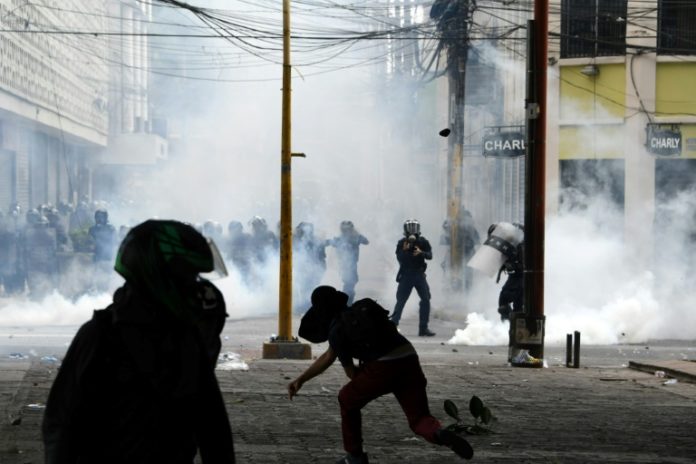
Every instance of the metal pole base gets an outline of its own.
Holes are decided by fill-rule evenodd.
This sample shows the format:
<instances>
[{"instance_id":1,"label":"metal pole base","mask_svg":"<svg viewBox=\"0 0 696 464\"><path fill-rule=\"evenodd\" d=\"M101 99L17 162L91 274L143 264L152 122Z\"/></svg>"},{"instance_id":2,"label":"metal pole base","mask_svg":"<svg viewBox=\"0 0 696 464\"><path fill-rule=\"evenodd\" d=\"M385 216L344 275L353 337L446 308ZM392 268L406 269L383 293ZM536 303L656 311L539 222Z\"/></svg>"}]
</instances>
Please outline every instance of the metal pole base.
<instances>
[{"instance_id":1,"label":"metal pole base","mask_svg":"<svg viewBox=\"0 0 696 464\"><path fill-rule=\"evenodd\" d=\"M531 316L521 313L512 312L510 316L510 331L509 354L509 361L513 367L520 367L543 368L545 324L545 316Z\"/></svg>"},{"instance_id":2,"label":"metal pole base","mask_svg":"<svg viewBox=\"0 0 696 464\"><path fill-rule=\"evenodd\" d=\"M296 340L286 341L272 340L269 342L265 342L263 346L263 359L277 359L300 360L306 360L311 359L311 344L301 343Z\"/></svg>"}]
</instances>

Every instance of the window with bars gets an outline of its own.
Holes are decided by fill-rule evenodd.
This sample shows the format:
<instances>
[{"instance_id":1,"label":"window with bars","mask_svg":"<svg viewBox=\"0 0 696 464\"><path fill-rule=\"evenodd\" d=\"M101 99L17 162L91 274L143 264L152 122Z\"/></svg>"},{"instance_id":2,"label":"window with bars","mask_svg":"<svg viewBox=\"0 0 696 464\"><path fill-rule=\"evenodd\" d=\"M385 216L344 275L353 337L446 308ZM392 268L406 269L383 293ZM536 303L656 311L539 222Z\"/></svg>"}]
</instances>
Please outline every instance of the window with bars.
<instances>
[{"instance_id":1,"label":"window with bars","mask_svg":"<svg viewBox=\"0 0 696 464\"><path fill-rule=\"evenodd\" d=\"M696 55L696 0L659 0L658 22L658 53L662 54L685 55Z\"/></svg>"},{"instance_id":2,"label":"window with bars","mask_svg":"<svg viewBox=\"0 0 696 464\"><path fill-rule=\"evenodd\" d=\"M627 0L562 0L561 9L561 58L568 58L624 55L626 50L626 28Z\"/></svg>"}]
</instances>

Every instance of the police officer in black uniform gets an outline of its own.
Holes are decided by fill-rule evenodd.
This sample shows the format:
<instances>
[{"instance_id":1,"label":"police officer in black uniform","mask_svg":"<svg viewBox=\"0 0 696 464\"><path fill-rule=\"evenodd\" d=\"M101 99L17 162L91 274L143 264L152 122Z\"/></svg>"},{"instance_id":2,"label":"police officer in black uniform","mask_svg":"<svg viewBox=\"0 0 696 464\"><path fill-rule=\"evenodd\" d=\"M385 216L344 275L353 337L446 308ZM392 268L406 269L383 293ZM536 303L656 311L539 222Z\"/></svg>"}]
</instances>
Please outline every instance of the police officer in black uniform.
<instances>
[{"instance_id":1,"label":"police officer in black uniform","mask_svg":"<svg viewBox=\"0 0 696 464\"><path fill-rule=\"evenodd\" d=\"M431 246L427 239L421 235L419 222L414 219L408 219L403 226L404 236L396 245L396 255L400 266L397 276L398 287L396 297L397 301L391 319L398 326L404 306L410 295L413 288L415 288L420 298L419 311L419 336L435 336L434 332L430 331L428 327L430 311L430 291L425 272L427 265L425 260L432 260L432 251Z\"/></svg>"},{"instance_id":2,"label":"police officer in black uniform","mask_svg":"<svg viewBox=\"0 0 696 464\"><path fill-rule=\"evenodd\" d=\"M247 281L249 272L251 256L251 252L249 248L250 235L244 232L242 222L233 220L228 223L228 234L225 246L226 257L237 269L246 283Z\"/></svg>"},{"instance_id":3,"label":"police officer in black uniform","mask_svg":"<svg viewBox=\"0 0 696 464\"><path fill-rule=\"evenodd\" d=\"M498 272L496 283L500 281L502 273L505 272L508 277L499 294L498 311L501 317L501 321L509 320L512 312L524 312L524 264L523 241L513 248L510 248L505 254L507 259ZM512 224L523 231L524 229L521 224ZM495 224L489 228L489 237L495 226Z\"/></svg>"},{"instance_id":4,"label":"police officer in black uniform","mask_svg":"<svg viewBox=\"0 0 696 464\"><path fill-rule=\"evenodd\" d=\"M24 231L22 240L23 244L23 263L29 290L32 297L42 297L57 287L58 267L56 231L50 227L48 219L40 213L38 209L28 211L26 217L27 225Z\"/></svg>"},{"instance_id":5,"label":"police officer in black uniform","mask_svg":"<svg viewBox=\"0 0 696 464\"><path fill-rule=\"evenodd\" d=\"M352 304L355 294L355 288L359 280L358 272L359 250L360 245L368 245L369 241L366 237L357 231L352 221L345 220L340 223L340 235L329 240L327 244L335 248L338 261L339 273L343 282L342 292L348 295L348 305Z\"/></svg>"},{"instance_id":6,"label":"police officer in black uniform","mask_svg":"<svg viewBox=\"0 0 696 464\"><path fill-rule=\"evenodd\" d=\"M300 222L295 229L293 240L293 255L295 259L293 261L293 275L296 276L295 285L295 293L293 300L296 312L304 312L309 302L312 290L320 284L326 270L326 249L328 242L317 237L314 232L314 225L309 222Z\"/></svg>"},{"instance_id":7,"label":"police officer in black uniform","mask_svg":"<svg viewBox=\"0 0 696 464\"><path fill-rule=\"evenodd\" d=\"M95 224L89 230L89 234L92 238L94 242L94 255L93 260L96 262L105 262L112 263L116 247L116 232L114 226L108 223L108 212L103 209L98 209L94 215Z\"/></svg>"}]
</instances>

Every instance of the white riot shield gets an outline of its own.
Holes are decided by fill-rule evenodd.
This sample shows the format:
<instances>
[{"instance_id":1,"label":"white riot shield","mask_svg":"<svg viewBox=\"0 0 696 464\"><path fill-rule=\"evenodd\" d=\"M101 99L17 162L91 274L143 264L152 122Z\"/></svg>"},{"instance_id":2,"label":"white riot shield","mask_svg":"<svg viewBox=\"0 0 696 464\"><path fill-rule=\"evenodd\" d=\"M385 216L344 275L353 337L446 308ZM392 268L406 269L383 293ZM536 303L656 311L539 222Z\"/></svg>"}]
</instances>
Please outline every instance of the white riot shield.
<instances>
[{"instance_id":1,"label":"white riot shield","mask_svg":"<svg viewBox=\"0 0 696 464\"><path fill-rule=\"evenodd\" d=\"M488 238L469 261L466 265L488 275L489 277L494 278L507 260L509 256L524 239L524 232L519 227L507 222L499 222L495 227Z\"/></svg>"}]
</instances>

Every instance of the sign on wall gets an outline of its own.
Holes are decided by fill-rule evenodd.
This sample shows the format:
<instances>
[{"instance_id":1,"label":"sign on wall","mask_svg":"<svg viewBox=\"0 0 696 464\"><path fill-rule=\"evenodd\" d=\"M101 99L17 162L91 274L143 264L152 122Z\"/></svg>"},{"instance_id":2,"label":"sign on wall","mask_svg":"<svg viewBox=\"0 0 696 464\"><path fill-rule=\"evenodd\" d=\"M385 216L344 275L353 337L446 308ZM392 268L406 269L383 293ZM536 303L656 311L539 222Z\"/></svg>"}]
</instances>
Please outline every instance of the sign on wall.
<instances>
[{"instance_id":1,"label":"sign on wall","mask_svg":"<svg viewBox=\"0 0 696 464\"><path fill-rule=\"evenodd\" d=\"M524 131L516 131L496 132L490 132L483 137L483 155L494 157L516 157L525 155L526 149L526 137Z\"/></svg>"},{"instance_id":2,"label":"sign on wall","mask_svg":"<svg viewBox=\"0 0 696 464\"><path fill-rule=\"evenodd\" d=\"M646 148L648 152L659 156L677 156L681 155L682 149L682 134L678 127L668 126L668 127L652 124L648 124L646 130L647 134L646 143Z\"/></svg>"}]
</instances>

